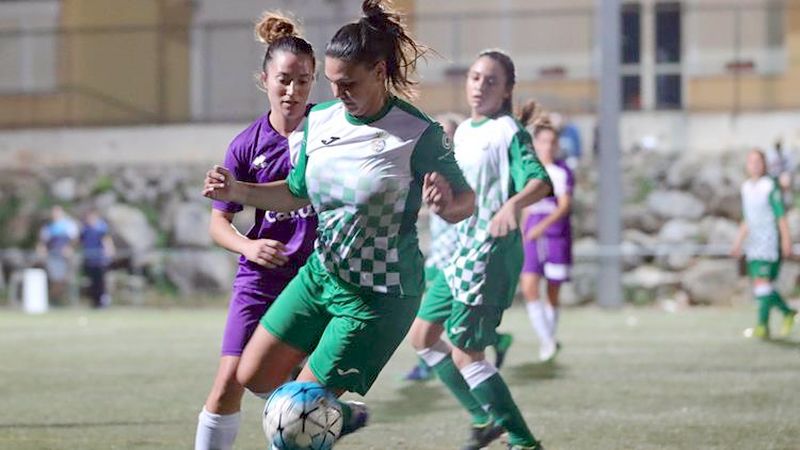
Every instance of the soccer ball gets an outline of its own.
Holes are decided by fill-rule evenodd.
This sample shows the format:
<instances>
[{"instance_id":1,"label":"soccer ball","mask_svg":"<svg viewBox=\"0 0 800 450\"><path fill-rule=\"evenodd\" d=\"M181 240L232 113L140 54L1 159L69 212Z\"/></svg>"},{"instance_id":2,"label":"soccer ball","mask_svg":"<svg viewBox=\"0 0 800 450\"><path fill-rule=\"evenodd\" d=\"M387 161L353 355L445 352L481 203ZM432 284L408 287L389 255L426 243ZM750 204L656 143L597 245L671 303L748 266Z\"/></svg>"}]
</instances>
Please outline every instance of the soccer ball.
<instances>
[{"instance_id":1,"label":"soccer ball","mask_svg":"<svg viewBox=\"0 0 800 450\"><path fill-rule=\"evenodd\" d=\"M342 411L335 396L319 384L312 382L290 382L283 385L273 392L266 402L262 421L265 434L273 449L282 450L330 450L340 435L343 423Z\"/></svg>"}]
</instances>

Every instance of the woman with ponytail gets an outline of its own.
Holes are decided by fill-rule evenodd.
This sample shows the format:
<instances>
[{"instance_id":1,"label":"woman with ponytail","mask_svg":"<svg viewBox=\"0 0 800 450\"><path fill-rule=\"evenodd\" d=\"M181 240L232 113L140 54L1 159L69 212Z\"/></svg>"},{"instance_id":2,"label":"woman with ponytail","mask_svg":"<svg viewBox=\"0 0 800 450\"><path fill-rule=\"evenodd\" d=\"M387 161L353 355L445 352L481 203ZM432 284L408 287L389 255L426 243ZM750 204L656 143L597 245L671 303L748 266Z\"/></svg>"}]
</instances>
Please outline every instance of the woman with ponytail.
<instances>
[{"instance_id":1,"label":"woman with ponytail","mask_svg":"<svg viewBox=\"0 0 800 450\"><path fill-rule=\"evenodd\" d=\"M354 392L364 396L407 333L417 311L424 286L423 261L416 233L417 214L423 200L434 213L453 224L471 215L475 199L453 156L451 145L438 124L402 98L413 95L415 65L425 50L408 33L400 16L376 0L362 2L363 17L340 28L326 46L325 74L337 99L311 108L299 148L297 163L285 181L262 184L244 183L226 168L216 167L206 175L204 194L213 199L239 202L277 211L288 211L312 204L320 219L315 253L266 313L245 350L237 372L238 380L254 393L265 395L285 381L293 366L308 358L296 380L318 382L336 394ZM369 414L363 404L340 401L344 417L343 436L365 425Z\"/></svg>"},{"instance_id":2,"label":"woman with ponytail","mask_svg":"<svg viewBox=\"0 0 800 450\"><path fill-rule=\"evenodd\" d=\"M561 284L568 281L572 262L570 211L574 186L574 178L572 172L565 163L556 160L559 132L546 114L537 110L535 102L530 102L523 110L522 117L533 133L533 143L537 156L545 168L553 184L554 195L541 200L525 209L524 230L524 248L525 258L520 283L530 320L540 342L539 358L542 362L552 360L560 347L556 338L559 310L559 296ZM543 277L546 281L546 298L540 294L540 285Z\"/></svg>"},{"instance_id":3,"label":"woman with ponytail","mask_svg":"<svg viewBox=\"0 0 800 450\"><path fill-rule=\"evenodd\" d=\"M211 391L199 416L195 442L195 450L232 449L240 421L240 407L244 389L236 379L236 372L244 348L257 326L259 319L298 271L313 250L317 220L313 209L307 205L286 213L262 208L256 211L255 222L249 232L242 234L232 224L235 215L243 209L242 204L234 201L213 201L209 233L217 244L240 255L239 268L235 278L223 340L219 368ZM237 179L250 182L268 182L286 179L292 166L289 148L289 136L303 123L309 107L307 101L314 78L315 59L312 46L298 35L295 24L291 20L273 13L266 13L255 27L256 39L267 45L258 82L260 88L266 92L271 108L239 134L231 143L225 157L224 167Z\"/></svg>"},{"instance_id":4,"label":"woman with ponytail","mask_svg":"<svg viewBox=\"0 0 800 450\"><path fill-rule=\"evenodd\" d=\"M522 209L540 200L551 193L551 185L546 172L533 153L530 135L512 115L512 97L515 80L514 63L508 55L498 50L487 50L479 54L467 73L466 96L471 109L471 117L458 126L455 136L455 157L477 195L475 210L471 217L457 225L458 242L456 251L429 287L411 331L411 342L420 357L439 377L471 417L470 435L462 450L478 450L487 446L505 432L509 435L508 449L541 449L541 444L534 438L497 368L486 360L485 348L498 344L500 336L497 330L504 312L513 300L523 259L519 221ZM441 339L445 332L450 344Z\"/></svg>"}]
</instances>

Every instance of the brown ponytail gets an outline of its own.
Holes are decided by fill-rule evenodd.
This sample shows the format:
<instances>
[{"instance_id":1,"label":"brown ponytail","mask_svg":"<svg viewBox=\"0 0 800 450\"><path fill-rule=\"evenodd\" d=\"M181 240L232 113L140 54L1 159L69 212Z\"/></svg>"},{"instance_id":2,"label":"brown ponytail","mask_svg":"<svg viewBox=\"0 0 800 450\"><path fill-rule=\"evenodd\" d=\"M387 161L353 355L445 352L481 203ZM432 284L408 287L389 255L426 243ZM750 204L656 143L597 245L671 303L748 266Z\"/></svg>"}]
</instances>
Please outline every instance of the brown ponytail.
<instances>
[{"instance_id":1,"label":"brown ponytail","mask_svg":"<svg viewBox=\"0 0 800 450\"><path fill-rule=\"evenodd\" d=\"M429 49L416 42L409 34L402 16L387 6L385 0L364 0L362 4L363 17L358 21L345 25L338 30L326 47L326 56L336 58L348 62L373 65L383 60L386 64L387 76L387 90L409 98L415 97L414 87L418 82L410 78L416 71L416 63Z\"/></svg>"}]
</instances>

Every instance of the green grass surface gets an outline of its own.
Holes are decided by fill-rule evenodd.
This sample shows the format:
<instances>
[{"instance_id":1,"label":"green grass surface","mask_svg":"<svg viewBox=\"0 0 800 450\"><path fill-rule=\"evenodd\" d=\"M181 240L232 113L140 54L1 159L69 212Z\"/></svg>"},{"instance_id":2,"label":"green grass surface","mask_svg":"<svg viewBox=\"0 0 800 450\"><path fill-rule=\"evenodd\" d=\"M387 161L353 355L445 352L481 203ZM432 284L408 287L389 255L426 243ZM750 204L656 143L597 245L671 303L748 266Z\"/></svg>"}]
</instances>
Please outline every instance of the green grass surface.
<instances>
[{"instance_id":1,"label":"green grass surface","mask_svg":"<svg viewBox=\"0 0 800 450\"><path fill-rule=\"evenodd\" d=\"M800 449L800 341L762 342L742 339L742 331L756 316L750 309L701 309L671 314L647 308L611 312L590 308L564 311L562 322L563 351L554 365L535 364L536 344L523 309L515 306L507 314L502 328L513 332L517 338L502 373L530 424L550 449ZM106 311L61 310L36 318L5 310L0 317L0 449L192 449L196 417L209 388L216 365L225 311L221 309L113 309ZM416 357L405 345L399 349L366 399L373 412L373 422L366 429L341 441L336 449L457 449L465 436L466 417L438 381L411 385L398 380ZM260 426L261 402L249 395L244 403L245 416L236 449L265 449Z\"/></svg>"}]
</instances>

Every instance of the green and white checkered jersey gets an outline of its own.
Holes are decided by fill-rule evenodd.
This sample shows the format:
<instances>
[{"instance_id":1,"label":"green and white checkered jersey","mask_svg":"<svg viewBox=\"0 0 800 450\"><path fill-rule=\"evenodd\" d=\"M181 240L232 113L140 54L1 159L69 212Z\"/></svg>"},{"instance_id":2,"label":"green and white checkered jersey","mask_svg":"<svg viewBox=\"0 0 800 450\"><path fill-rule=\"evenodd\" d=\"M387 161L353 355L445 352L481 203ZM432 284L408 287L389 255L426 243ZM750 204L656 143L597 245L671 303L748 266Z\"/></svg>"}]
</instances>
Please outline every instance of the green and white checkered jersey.
<instances>
[{"instance_id":1,"label":"green and white checkered jersey","mask_svg":"<svg viewBox=\"0 0 800 450\"><path fill-rule=\"evenodd\" d=\"M340 101L327 102L316 106L310 111L296 165L288 177L289 190L296 196L309 198L320 219L315 253L328 271L347 283L369 291L395 295L420 295L423 288L423 264L416 233L416 222L421 200L421 191L425 173L437 171L449 180L455 191L464 191L469 188L454 158L450 142L446 139L441 127L408 103L392 97L379 113L369 118L357 118L347 113Z\"/></svg>"},{"instance_id":2,"label":"green and white checkered jersey","mask_svg":"<svg viewBox=\"0 0 800 450\"><path fill-rule=\"evenodd\" d=\"M472 216L456 225L458 232L458 249L443 272L456 300L471 305L483 304L482 290L492 249L507 239L514 239L514 234L500 239L491 238L489 231L490 221L507 200L524 188L528 181L535 179L549 180L547 173L536 157L531 144L531 137L517 121L508 114L494 118L489 118L476 123L469 119L458 126L454 139L456 160L463 171L467 181L476 193L476 208Z\"/></svg>"},{"instance_id":3,"label":"green and white checkered jersey","mask_svg":"<svg viewBox=\"0 0 800 450\"><path fill-rule=\"evenodd\" d=\"M775 179L768 176L764 176L756 180L746 179L741 188L741 192L743 211L748 230L745 246L745 254L748 260L775 261L780 260L780 244L777 219L784 216L785 212L778 183Z\"/></svg>"},{"instance_id":4,"label":"green and white checkered jersey","mask_svg":"<svg viewBox=\"0 0 800 450\"><path fill-rule=\"evenodd\" d=\"M457 226L449 223L432 213L429 216L430 246L426 255L425 266L427 268L443 269L453 256L458 248L458 235Z\"/></svg>"}]
</instances>

